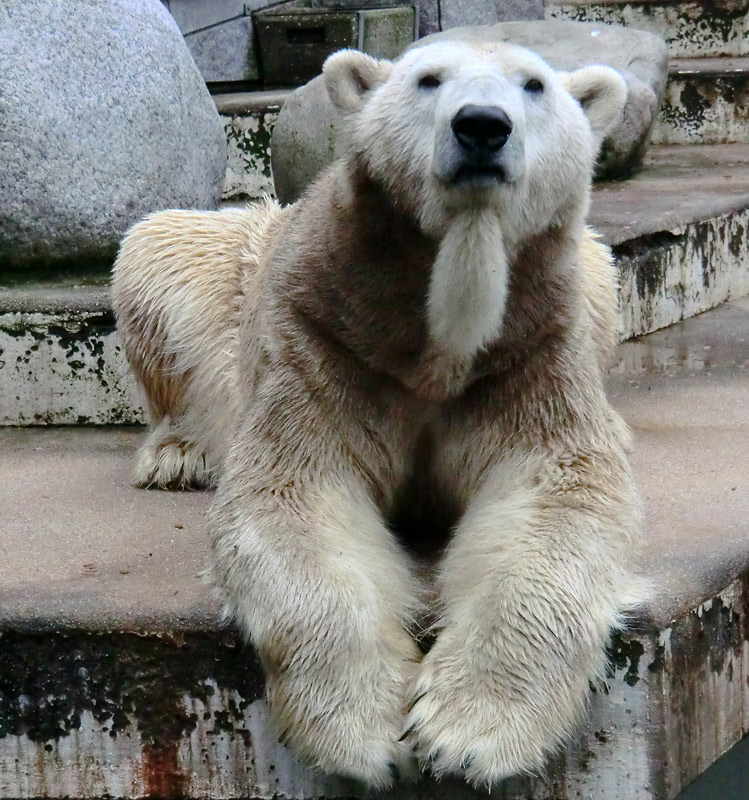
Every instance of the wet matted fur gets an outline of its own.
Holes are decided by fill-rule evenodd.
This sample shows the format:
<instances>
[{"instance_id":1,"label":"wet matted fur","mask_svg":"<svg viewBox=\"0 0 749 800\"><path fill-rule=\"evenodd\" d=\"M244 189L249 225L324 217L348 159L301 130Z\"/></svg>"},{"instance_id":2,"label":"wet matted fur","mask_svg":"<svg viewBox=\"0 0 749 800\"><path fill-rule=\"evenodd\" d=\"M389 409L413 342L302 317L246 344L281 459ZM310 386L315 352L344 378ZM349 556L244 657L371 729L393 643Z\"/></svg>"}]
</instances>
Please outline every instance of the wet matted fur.
<instances>
[{"instance_id":1,"label":"wet matted fur","mask_svg":"<svg viewBox=\"0 0 749 800\"><path fill-rule=\"evenodd\" d=\"M127 234L114 271L114 303L127 354L147 397L153 427L135 462L138 486L179 487L219 484L211 514L212 574L230 612L257 647L267 672L267 697L282 740L312 764L383 788L408 769L413 755L437 775L456 773L487 787L518 771L537 770L572 729L586 706L589 683L603 676L607 638L642 593L631 567L639 533L639 504L626 456L628 431L603 394L602 371L614 341L614 280L609 251L585 227L593 165L600 140L616 121L625 97L622 78L602 66L559 75L532 53L506 44L482 48L442 42L412 51L394 65L349 50L331 57L323 70L332 100L348 115L349 153L318 179L298 203L283 209L270 200L242 211L157 213ZM458 179L465 157L450 128L457 111L466 104L504 108L513 130L492 164L494 178ZM418 644L427 619L435 642L424 656Z\"/></svg>"}]
</instances>

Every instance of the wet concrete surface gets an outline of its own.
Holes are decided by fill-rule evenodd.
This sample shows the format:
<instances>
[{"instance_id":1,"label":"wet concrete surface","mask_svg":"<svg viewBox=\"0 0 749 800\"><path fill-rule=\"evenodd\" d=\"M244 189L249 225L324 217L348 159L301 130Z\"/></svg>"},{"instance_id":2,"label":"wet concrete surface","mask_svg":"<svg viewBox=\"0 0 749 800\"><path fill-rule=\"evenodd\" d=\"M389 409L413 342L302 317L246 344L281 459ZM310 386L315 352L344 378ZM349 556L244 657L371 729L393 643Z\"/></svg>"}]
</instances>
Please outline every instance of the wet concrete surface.
<instances>
[{"instance_id":1,"label":"wet concrete surface","mask_svg":"<svg viewBox=\"0 0 749 800\"><path fill-rule=\"evenodd\" d=\"M620 346L609 379L609 397L631 425L636 438L632 458L640 490L646 503L646 544L643 562L645 571L653 580L655 593L650 612L659 627L719 591L749 566L749 298L730 302L704 314Z\"/></svg>"},{"instance_id":2,"label":"wet concrete surface","mask_svg":"<svg viewBox=\"0 0 749 800\"><path fill-rule=\"evenodd\" d=\"M172 493L136 490L128 484L129 463L142 431L135 429L26 428L0 430L0 630L206 630L221 627L218 604L199 576L208 552L203 514L211 496L207 493ZM649 615L658 627L720 590L749 567L749 299L743 299L619 347L609 380L610 397L635 431L634 467L647 509L644 571L652 577L655 593Z\"/></svg>"}]
</instances>

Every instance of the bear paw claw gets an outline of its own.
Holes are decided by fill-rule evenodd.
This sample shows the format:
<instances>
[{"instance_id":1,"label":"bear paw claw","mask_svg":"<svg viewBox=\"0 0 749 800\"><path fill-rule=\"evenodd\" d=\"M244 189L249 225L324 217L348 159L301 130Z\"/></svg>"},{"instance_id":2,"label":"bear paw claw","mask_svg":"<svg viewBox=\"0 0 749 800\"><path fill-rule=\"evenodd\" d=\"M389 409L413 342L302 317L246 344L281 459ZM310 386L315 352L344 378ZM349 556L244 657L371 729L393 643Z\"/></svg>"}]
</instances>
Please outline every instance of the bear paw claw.
<instances>
[{"instance_id":1,"label":"bear paw claw","mask_svg":"<svg viewBox=\"0 0 749 800\"><path fill-rule=\"evenodd\" d=\"M157 446L147 443L141 447L137 455L133 473L133 484L139 488L153 488L173 490L198 489L211 488L215 482L213 472L207 465L205 455L187 443L172 441Z\"/></svg>"}]
</instances>

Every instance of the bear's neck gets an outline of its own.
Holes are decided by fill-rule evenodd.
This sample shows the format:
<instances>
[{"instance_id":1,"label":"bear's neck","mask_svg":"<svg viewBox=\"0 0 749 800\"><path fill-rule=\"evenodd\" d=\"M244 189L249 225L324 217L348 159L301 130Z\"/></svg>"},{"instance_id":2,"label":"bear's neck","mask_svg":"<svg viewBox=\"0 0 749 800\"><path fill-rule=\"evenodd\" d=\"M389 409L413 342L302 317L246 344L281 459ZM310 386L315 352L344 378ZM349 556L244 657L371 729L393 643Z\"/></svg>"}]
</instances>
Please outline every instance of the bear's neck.
<instances>
[{"instance_id":1,"label":"bear's neck","mask_svg":"<svg viewBox=\"0 0 749 800\"><path fill-rule=\"evenodd\" d=\"M330 174L327 187L327 214L333 226L318 228L325 241L314 236L296 244L306 253L298 263L315 282L303 281L304 291L293 300L308 318L316 320L317 328L373 370L389 374L420 396L438 402L457 395L486 371L501 371L525 356L550 335L566 328L574 312L576 262L571 253L577 244L571 230L558 226L528 239L505 259L501 232L479 213L463 220L439 241L425 235L412 215L392 202L385 190L359 170L342 166ZM305 205L301 227L309 233L321 210L317 191L315 208Z\"/></svg>"}]
</instances>

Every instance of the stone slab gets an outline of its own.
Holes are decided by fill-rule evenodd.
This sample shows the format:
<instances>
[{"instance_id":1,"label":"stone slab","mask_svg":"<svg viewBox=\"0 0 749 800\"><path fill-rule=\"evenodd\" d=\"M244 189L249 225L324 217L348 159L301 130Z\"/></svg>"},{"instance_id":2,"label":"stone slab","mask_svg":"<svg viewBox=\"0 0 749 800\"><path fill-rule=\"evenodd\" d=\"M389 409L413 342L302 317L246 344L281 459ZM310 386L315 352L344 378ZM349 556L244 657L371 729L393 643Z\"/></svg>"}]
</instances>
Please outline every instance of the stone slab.
<instances>
[{"instance_id":1,"label":"stone slab","mask_svg":"<svg viewBox=\"0 0 749 800\"><path fill-rule=\"evenodd\" d=\"M600 184L594 190L589 218L590 223L612 247L620 276L620 321L622 337L627 338L650 332L703 312L727 300L749 295L749 144L719 145L701 145L651 148L644 169L625 183Z\"/></svg>"},{"instance_id":2,"label":"stone slab","mask_svg":"<svg viewBox=\"0 0 749 800\"><path fill-rule=\"evenodd\" d=\"M208 497L203 493L175 493L142 491L129 486L129 463L143 429L109 431L98 429L39 429L3 430L0 474L2 515L0 629L28 632L77 630L81 631L142 630L214 630L220 628L218 607L198 575L207 556L203 513Z\"/></svg>"},{"instance_id":3,"label":"stone slab","mask_svg":"<svg viewBox=\"0 0 749 800\"><path fill-rule=\"evenodd\" d=\"M626 181L602 183L594 187L589 222L610 245L617 245L628 240L662 231L677 230L688 224L744 210L749 206L749 143L726 145L694 145L651 148L646 156L643 169Z\"/></svg>"},{"instance_id":4,"label":"stone slab","mask_svg":"<svg viewBox=\"0 0 749 800\"><path fill-rule=\"evenodd\" d=\"M139 436L135 431L27 430L0 431L0 707L0 798L94 797L337 798L362 797L355 785L310 774L279 745L268 725L257 661L222 625L213 595L198 577L207 549L203 513L209 494L136 491L127 485L128 461ZM645 569L654 582L654 600L631 634L614 639L608 690L593 697L587 723L541 779L512 779L491 795L503 800L572 800L579 797L669 800L737 741L749 722L749 487L746 468L749 434L745 400L749 382L749 301L744 299L619 348L610 383L611 397L635 429L634 467L647 510ZM387 794L388 800L466 800L483 796L451 781L426 781Z\"/></svg>"}]
</instances>

